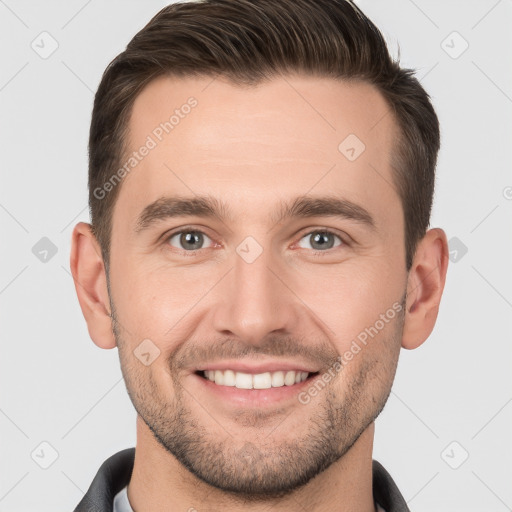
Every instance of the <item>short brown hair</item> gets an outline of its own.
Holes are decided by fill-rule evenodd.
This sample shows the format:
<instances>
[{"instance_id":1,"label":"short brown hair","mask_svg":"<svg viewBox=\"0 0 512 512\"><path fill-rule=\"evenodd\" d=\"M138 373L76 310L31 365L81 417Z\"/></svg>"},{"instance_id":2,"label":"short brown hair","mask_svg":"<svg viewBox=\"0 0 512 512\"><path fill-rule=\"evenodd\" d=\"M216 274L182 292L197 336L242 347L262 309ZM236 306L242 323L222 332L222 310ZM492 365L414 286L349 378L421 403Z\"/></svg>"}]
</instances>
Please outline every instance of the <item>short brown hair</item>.
<instances>
[{"instance_id":1,"label":"short brown hair","mask_svg":"<svg viewBox=\"0 0 512 512\"><path fill-rule=\"evenodd\" d=\"M191 2L178 2L163 8L129 43L126 49L109 64L103 75L95 97L89 138L89 201L93 231L101 247L103 258L108 271L113 207L121 184L99 198L98 193L120 165L127 146L128 125L132 106L137 95L148 82L162 75L181 76L224 76L239 85L257 85L280 74L300 73L335 79L361 80L371 84L383 95L401 131L393 155L393 179L402 203L405 225L406 265L410 269L417 244L428 228L433 198L436 161L440 143L439 123L429 97L410 69L403 69L391 58L382 34L357 6L347 0L203 0Z\"/></svg>"}]
</instances>

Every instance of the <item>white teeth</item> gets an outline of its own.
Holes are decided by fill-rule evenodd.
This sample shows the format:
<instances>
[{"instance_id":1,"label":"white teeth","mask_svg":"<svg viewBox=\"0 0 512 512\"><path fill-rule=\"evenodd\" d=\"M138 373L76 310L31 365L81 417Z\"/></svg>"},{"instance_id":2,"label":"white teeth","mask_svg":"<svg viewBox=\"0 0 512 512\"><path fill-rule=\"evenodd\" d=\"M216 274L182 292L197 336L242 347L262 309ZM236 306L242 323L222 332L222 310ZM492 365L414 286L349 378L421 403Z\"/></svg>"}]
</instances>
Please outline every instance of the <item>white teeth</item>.
<instances>
[{"instance_id":1,"label":"white teeth","mask_svg":"<svg viewBox=\"0 0 512 512\"><path fill-rule=\"evenodd\" d=\"M232 370L206 370L203 373L206 378L218 385L227 386L234 386L240 389L267 389L274 387L290 386L306 380L309 374L308 372L294 371L283 371L267 372L259 374L251 374L240 372L235 372Z\"/></svg>"},{"instance_id":2,"label":"white teeth","mask_svg":"<svg viewBox=\"0 0 512 512\"><path fill-rule=\"evenodd\" d=\"M256 389L267 389L272 387L271 374L268 372L261 374L257 374L253 376L253 388Z\"/></svg>"},{"instance_id":3,"label":"white teeth","mask_svg":"<svg viewBox=\"0 0 512 512\"><path fill-rule=\"evenodd\" d=\"M288 386L293 385L295 382L295 372L293 371L288 371L285 376L284 380L284 384Z\"/></svg>"},{"instance_id":4,"label":"white teeth","mask_svg":"<svg viewBox=\"0 0 512 512\"><path fill-rule=\"evenodd\" d=\"M235 379L236 377L235 385L237 388L242 389L252 389L253 387L252 376L253 375L240 372L236 372Z\"/></svg>"},{"instance_id":5,"label":"white teeth","mask_svg":"<svg viewBox=\"0 0 512 512\"><path fill-rule=\"evenodd\" d=\"M214 380L216 384L220 385L224 385L224 375L222 371L216 370Z\"/></svg>"},{"instance_id":6,"label":"white teeth","mask_svg":"<svg viewBox=\"0 0 512 512\"><path fill-rule=\"evenodd\" d=\"M226 386L230 386L234 387L236 384L236 378L235 373L231 370L226 370L224 373L224 381L223 385Z\"/></svg>"},{"instance_id":7,"label":"white teeth","mask_svg":"<svg viewBox=\"0 0 512 512\"><path fill-rule=\"evenodd\" d=\"M271 381L272 387L280 387L284 386L284 372L282 371L272 372Z\"/></svg>"}]
</instances>

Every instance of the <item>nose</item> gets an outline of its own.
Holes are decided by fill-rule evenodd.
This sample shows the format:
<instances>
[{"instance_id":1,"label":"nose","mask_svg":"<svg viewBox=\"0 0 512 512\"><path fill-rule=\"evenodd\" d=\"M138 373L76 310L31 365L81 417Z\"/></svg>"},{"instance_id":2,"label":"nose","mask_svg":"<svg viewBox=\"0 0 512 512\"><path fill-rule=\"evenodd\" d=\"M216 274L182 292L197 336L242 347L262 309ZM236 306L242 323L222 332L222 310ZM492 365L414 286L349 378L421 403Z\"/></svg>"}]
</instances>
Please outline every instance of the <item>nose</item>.
<instances>
[{"instance_id":1,"label":"nose","mask_svg":"<svg viewBox=\"0 0 512 512\"><path fill-rule=\"evenodd\" d=\"M272 257L271 250L263 250L259 257L250 263L237 253L234 257L234 267L228 274L217 291L218 295L217 307L214 317L214 325L216 332L226 335L236 337L248 344L258 345L270 334L288 334L297 329L299 318L299 308L300 302L295 296L286 280L284 273L279 271L279 265Z\"/></svg>"}]
</instances>

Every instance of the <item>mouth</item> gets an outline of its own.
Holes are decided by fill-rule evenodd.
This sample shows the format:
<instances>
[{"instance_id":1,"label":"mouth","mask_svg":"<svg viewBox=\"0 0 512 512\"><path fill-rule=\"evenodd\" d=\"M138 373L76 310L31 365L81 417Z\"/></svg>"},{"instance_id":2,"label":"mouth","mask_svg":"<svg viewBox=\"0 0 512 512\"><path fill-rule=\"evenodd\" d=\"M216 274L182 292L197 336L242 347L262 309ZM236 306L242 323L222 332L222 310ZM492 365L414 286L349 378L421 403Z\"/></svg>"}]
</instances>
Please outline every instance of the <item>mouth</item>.
<instances>
[{"instance_id":1,"label":"mouth","mask_svg":"<svg viewBox=\"0 0 512 512\"><path fill-rule=\"evenodd\" d=\"M191 373L193 386L197 386L198 397L204 395L205 400L211 400L215 402L217 407L222 408L231 413L234 407L237 411L241 408L258 409L274 407L284 408L297 406L300 402L298 398L301 392L311 386L315 385L316 380L321 379L322 367L310 361L288 360L255 358L251 359L235 359L220 361L211 361L200 366L196 366Z\"/></svg>"},{"instance_id":2,"label":"mouth","mask_svg":"<svg viewBox=\"0 0 512 512\"><path fill-rule=\"evenodd\" d=\"M287 370L269 371L255 374L237 371L229 369L223 370L201 370L194 372L200 377L218 386L225 387L229 387L244 390L263 390L275 388L291 387L304 382L315 377L320 372L309 372L298 370Z\"/></svg>"}]
</instances>

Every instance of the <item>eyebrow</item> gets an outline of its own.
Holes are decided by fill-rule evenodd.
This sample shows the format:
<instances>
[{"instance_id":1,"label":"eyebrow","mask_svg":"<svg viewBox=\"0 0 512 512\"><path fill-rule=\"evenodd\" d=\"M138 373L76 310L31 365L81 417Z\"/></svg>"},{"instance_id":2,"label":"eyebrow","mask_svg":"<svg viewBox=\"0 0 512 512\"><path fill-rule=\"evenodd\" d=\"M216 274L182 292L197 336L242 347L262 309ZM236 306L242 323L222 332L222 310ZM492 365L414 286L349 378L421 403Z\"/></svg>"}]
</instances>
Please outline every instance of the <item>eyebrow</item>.
<instances>
[{"instance_id":1,"label":"eyebrow","mask_svg":"<svg viewBox=\"0 0 512 512\"><path fill-rule=\"evenodd\" d=\"M135 229L137 233L147 229L156 222L178 217L193 216L218 219L222 222L232 222L235 217L226 203L211 196L199 196L191 197L167 196L158 199L145 207L137 219ZM306 218L319 216L330 217L336 217L360 223L373 230L375 229L375 222L371 214L363 207L353 202L343 198L332 196L298 196L291 202L281 202L277 211L270 215L270 220L274 225L290 218Z\"/></svg>"}]
</instances>

